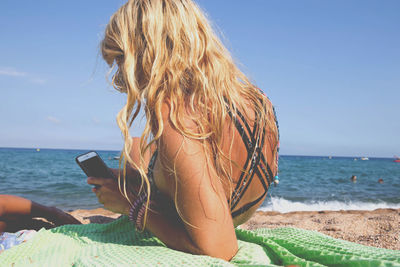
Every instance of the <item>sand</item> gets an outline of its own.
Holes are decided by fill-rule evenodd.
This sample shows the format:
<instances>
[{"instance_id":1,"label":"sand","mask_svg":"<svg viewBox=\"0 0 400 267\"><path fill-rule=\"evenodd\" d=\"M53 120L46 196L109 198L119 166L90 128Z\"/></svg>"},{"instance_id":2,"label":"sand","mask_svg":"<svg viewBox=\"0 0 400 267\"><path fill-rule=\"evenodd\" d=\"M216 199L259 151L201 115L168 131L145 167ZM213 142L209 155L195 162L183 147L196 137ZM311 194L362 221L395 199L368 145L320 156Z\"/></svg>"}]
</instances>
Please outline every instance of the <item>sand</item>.
<instances>
[{"instance_id":1,"label":"sand","mask_svg":"<svg viewBox=\"0 0 400 267\"><path fill-rule=\"evenodd\" d=\"M372 211L362 211L358 210L350 211L322 211L282 213L272 212L258 212L247 222L240 227L243 229L267 228L290 227L295 227L310 230L314 230L332 237L341 239L365 245L390 249L400 250L400 209L379 209Z\"/></svg>"},{"instance_id":2,"label":"sand","mask_svg":"<svg viewBox=\"0 0 400 267\"><path fill-rule=\"evenodd\" d=\"M396 250L400 250L400 209L378 209L373 211L362 211L358 210L352 211L309 211L284 213L274 212L256 212L250 220L239 227L243 229L294 227L310 230L314 230L333 237L365 245ZM113 221L121 215L116 214L101 208L93 210L76 210L69 213L83 223L105 223Z\"/></svg>"}]
</instances>

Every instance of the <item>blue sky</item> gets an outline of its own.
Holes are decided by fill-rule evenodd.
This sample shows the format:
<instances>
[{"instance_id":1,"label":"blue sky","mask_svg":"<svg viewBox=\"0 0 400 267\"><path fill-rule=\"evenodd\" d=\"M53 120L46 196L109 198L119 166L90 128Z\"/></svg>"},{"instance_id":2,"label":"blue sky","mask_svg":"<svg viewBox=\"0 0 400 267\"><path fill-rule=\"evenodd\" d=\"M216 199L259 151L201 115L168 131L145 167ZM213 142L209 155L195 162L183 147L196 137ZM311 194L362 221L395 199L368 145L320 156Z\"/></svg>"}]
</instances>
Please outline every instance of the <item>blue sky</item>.
<instances>
[{"instance_id":1,"label":"blue sky","mask_svg":"<svg viewBox=\"0 0 400 267\"><path fill-rule=\"evenodd\" d=\"M379 1L359 0L314 1L224 0L199 0L198 4L207 12L215 27L223 36L223 40L244 72L270 97L276 107L281 131L281 154L391 157L400 153L400 33L400 1L392 0ZM18 147L104 149L119 150L122 146L122 137L115 121L115 116L124 103L126 97L110 87L106 80L107 68L99 53L99 43L109 18L124 1L116 0L26 1L1 0L0 8L0 147ZM139 135L141 127L138 123L132 130L132 134Z\"/></svg>"}]
</instances>

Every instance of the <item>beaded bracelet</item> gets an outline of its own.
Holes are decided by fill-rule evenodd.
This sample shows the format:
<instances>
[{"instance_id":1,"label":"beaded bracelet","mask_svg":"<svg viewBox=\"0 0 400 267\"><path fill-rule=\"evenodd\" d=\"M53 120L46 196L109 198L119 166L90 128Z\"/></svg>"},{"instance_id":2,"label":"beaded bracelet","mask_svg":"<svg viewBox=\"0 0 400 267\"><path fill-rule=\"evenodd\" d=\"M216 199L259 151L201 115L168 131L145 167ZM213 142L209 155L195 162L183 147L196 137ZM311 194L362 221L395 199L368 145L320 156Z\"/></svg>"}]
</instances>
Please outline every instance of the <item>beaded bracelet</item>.
<instances>
[{"instance_id":1,"label":"beaded bracelet","mask_svg":"<svg viewBox=\"0 0 400 267\"><path fill-rule=\"evenodd\" d=\"M138 213L136 221L135 226L137 230L143 230L144 216L146 209L146 205L144 205L144 202L143 204L139 210Z\"/></svg>"},{"instance_id":2,"label":"beaded bracelet","mask_svg":"<svg viewBox=\"0 0 400 267\"><path fill-rule=\"evenodd\" d=\"M150 207L153 207L154 209L154 203L151 199L147 207L143 201L143 203L139 210L137 214L135 225L136 229L140 231L143 231L144 229L144 225L143 227L144 221L144 219L146 210L150 209Z\"/></svg>"},{"instance_id":3,"label":"beaded bracelet","mask_svg":"<svg viewBox=\"0 0 400 267\"><path fill-rule=\"evenodd\" d=\"M145 199L147 199L147 194L145 193L140 195L139 195L133 203L129 211L129 220L134 223L136 223L138 214L144 203Z\"/></svg>"}]
</instances>

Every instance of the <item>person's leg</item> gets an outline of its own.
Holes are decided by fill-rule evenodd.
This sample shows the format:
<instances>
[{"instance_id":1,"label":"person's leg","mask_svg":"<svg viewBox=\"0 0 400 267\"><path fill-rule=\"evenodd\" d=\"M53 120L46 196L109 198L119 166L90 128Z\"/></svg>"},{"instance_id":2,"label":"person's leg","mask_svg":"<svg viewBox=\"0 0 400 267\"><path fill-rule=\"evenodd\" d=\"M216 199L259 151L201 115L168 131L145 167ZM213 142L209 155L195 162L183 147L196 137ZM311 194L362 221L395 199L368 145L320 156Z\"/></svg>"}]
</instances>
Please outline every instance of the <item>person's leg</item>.
<instances>
[{"instance_id":1,"label":"person's leg","mask_svg":"<svg viewBox=\"0 0 400 267\"><path fill-rule=\"evenodd\" d=\"M42 227L57 226L65 224L80 224L80 222L70 215L54 207L48 207L18 196L8 195L0 195L0 231L10 231L14 232L23 229L39 229ZM47 223L42 220L38 220L33 218L42 218L52 223Z\"/></svg>"},{"instance_id":2,"label":"person's leg","mask_svg":"<svg viewBox=\"0 0 400 267\"><path fill-rule=\"evenodd\" d=\"M41 228L50 229L55 227L57 226L49 222L47 222L41 219L30 218L29 216L22 216L18 218L9 218L11 217L1 219L0 222L0 232L16 232L25 229L40 230Z\"/></svg>"},{"instance_id":3,"label":"person's leg","mask_svg":"<svg viewBox=\"0 0 400 267\"><path fill-rule=\"evenodd\" d=\"M0 233L5 231L5 230L7 226L7 224L4 220L3 222L0 218Z\"/></svg>"}]
</instances>

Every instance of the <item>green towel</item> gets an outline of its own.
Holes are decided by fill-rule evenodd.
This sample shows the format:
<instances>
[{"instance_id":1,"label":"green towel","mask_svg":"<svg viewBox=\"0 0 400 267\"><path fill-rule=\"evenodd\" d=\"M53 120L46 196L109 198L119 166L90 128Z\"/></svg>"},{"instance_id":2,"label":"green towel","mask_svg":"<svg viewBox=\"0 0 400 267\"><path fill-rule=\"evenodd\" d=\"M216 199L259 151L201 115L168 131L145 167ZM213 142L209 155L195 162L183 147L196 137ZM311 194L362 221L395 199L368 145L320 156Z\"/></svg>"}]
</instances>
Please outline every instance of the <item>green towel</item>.
<instances>
[{"instance_id":1,"label":"green towel","mask_svg":"<svg viewBox=\"0 0 400 267\"><path fill-rule=\"evenodd\" d=\"M332 238L316 232L292 228L266 229L259 229L251 231L237 229L236 233L238 240L239 250L236 256L230 262L206 256L193 255L169 249L158 239L147 232L142 233L136 232L126 216L108 224L67 225L48 230L40 230L33 239L8 250L0 254L0 266L143 266L283 266L292 264L303 266L400 266L400 252L392 250L370 247Z\"/></svg>"}]
</instances>

